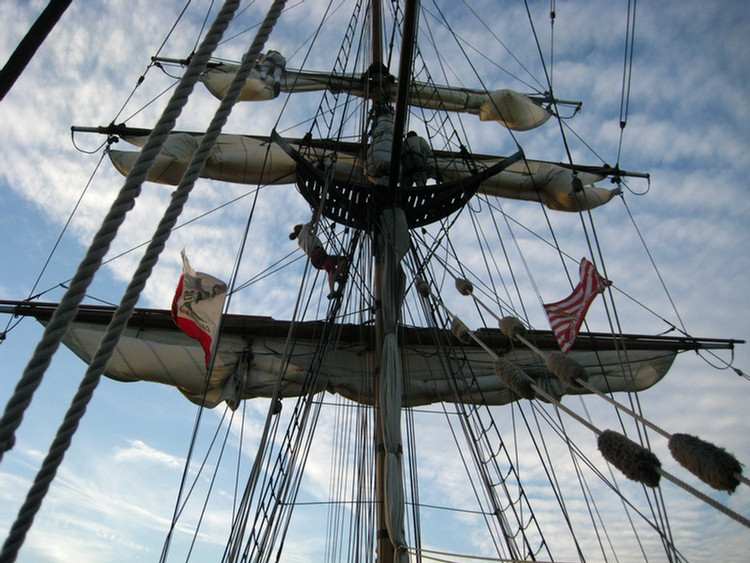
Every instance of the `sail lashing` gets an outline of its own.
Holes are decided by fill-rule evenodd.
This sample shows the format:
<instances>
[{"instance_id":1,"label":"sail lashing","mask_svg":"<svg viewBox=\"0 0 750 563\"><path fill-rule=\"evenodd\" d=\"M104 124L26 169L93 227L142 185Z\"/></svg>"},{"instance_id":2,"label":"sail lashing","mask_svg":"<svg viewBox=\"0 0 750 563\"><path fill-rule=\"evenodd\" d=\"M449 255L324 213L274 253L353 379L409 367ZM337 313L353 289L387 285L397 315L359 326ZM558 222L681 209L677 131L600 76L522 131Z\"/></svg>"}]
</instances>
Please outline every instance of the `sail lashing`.
<instances>
[{"instance_id":1,"label":"sail lashing","mask_svg":"<svg viewBox=\"0 0 750 563\"><path fill-rule=\"evenodd\" d=\"M578 192L573 189L574 174L569 168L554 163L526 159L508 165L501 174L490 175L482 180L476 192L495 197L540 202L552 210L576 212L595 208L605 204L622 192L619 188L607 189L594 185L607 176L608 171L595 172L581 171L574 173L582 186ZM298 171L295 161L268 137L245 135L221 134L200 175L205 178L241 184L286 185L293 181ZM310 144L301 139L287 139L298 152L305 148L307 161L313 166L322 159L324 164L335 162L334 177L344 182L367 183L358 150L345 143L328 142L319 144ZM148 181L176 186L197 146L198 134L181 132L171 135L149 172ZM477 155L473 155L473 166L466 165L460 155L436 151L431 174L439 175L449 183L472 178L475 174L474 166L484 171L502 163L506 158ZM115 167L123 174L127 174L138 156L138 152L111 150L108 155ZM146 137L125 134L123 139L141 147Z\"/></svg>"},{"instance_id":2,"label":"sail lashing","mask_svg":"<svg viewBox=\"0 0 750 563\"><path fill-rule=\"evenodd\" d=\"M408 98L409 106L477 115L481 121L494 121L512 130L525 131L539 127L552 117L552 113L531 97L510 89L500 89L488 92L482 90L444 86L429 83L411 82ZM281 92L291 94L328 90L334 93L343 93L364 98L368 97L368 75L342 75L286 69L281 84ZM218 98L222 98L236 72L236 66L228 63L218 63L202 74L201 79L210 93ZM239 101L267 101L274 98L272 89L259 78L257 71L253 71L240 95ZM397 81L393 78L392 83L397 86ZM388 102L392 102L396 99L392 97Z\"/></svg>"}]
</instances>

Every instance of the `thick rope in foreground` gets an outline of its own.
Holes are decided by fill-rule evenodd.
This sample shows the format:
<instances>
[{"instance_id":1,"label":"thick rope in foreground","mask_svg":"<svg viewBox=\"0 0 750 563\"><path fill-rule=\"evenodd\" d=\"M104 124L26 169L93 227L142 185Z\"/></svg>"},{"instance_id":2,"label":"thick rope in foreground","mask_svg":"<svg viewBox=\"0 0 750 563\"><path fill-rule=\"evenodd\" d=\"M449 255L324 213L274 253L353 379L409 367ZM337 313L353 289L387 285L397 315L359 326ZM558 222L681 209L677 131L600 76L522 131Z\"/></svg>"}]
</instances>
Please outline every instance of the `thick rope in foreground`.
<instances>
[{"instance_id":1,"label":"thick rope in foreground","mask_svg":"<svg viewBox=\"0 0 750 563\"><path fill-rule=\"evenodd\" d=\"M59 305L45 329L42 337L7 405L0 423L0 461L4 452L11 449L15 440L15 431L20 425L25 411L65 333L76 315L85 293L127 214L134 206L149 169L159 153L195 85L239 4L238 0L227 0L196 54L192 59L158 122L148 138L123 186L90 246Z\"/></svg>"},{"instance_id":2,"label":"thick rope in foreground","mask_svg":"<svg viewBox=\"0 0 750 563\"><path fill-rule=\"evenodd\" d=\"M82 381L71 405L23 505L0 554L0 561L14 561L45 495L54 477L94 391L134 308L139 296L180 213L194 182L201 170L228 114L224 113L212 122L212 135L206 134L177 190L173 194L170 204L122 300ZM239 5L239 0L227 0L199 51L204 67ZM235 100L240 90L241 86L236 89Z\"/></svg>"}]
</instances>

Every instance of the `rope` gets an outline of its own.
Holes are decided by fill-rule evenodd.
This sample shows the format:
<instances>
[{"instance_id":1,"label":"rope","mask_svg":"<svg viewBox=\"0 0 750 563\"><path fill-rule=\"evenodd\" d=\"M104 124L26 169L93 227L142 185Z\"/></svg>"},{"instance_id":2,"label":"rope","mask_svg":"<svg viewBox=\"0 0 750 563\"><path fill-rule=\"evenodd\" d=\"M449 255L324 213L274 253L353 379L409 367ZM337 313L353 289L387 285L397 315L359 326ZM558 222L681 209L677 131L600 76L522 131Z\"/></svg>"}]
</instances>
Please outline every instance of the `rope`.
<instances>
[{"instance_id":1,"label":"rope","mask_svg":"<svg viewBox=\"0 0 750 563\"><path fill-rule=\"evenodd\" d=\"M421 549L417 550L413 548L407 547L407 551L413 555L420 556L425 559L446 563L452 563L456 561L470 560L494 562L505 563L520 563L528 559L513 559L473 555L459 554L441 551ZM552 563L541 560L534 559L538 563ZM450 557L454 559L445 558Z\"/></svg>"},{"instance_id":2,"label":"rope","mask_svg":"<svg viewBox=\"0 0 750 563\"><path fill-rule=\"evenodd\" d=\"M224 202L209 210L176 225L171 231L174 231L191 224L240 200L253 194L258 192L259 188L256 188ZM285 267L284 261L289 259L296 252L291 252L283 257L263 271L258 273L251 279L245 282L236 288L232 289L230 287L229 295L237 292L258 281L264 277L278 271L271 269L281 264L280 269ZM148 245L150 240L146 240L119 253L114 255L102 262L102 265L106 265ZM27 299L38 299L43 295L59 287L65 287L71 280L70 278L51 286L32 295ZM115 304L103 301L101 302L113 305ZM292 262L299 258L294 258Z\"/></svg>"},{"instance_id":3,"label":"rope","mask_svg":"<svg viewBox=\"0 0 750 563\"><path fill-rule=\"evenodd\" d=\"M46 493L54 477L103 372L125 327L140 294L199 173L202 168L234 102L230 97L233 93L235 100L243 83L235 85L240 75L238 71L238 76L230 88L177 190L118 308L86 373L30 490L0 554L2 563L14 561ZM126 214L133 206L149 168L173 126L177 116L239 5L239 0L227 0L163 114L147 142L113 207L93 242L71 286L49 324L33 358L24 374L31 381L11 398L9 407L17 400L23 403L21 409L13 409L11 418L2 428L2 444L6 452L13 439L13 431L19 426L25 409L65 331L74 318L83 295ZM19 386L27 380L22 378Z\"/></svg>"},{"instance_id":4,"label":"rope","mask_svg":"<svg viewBox=\"0 0 750 563\"><path fill-rule=\"evenodd\" d=\"M33 294L35 292L55 253L63 238L86 194L104 159L108 151L103 151L93 171L89 177L65 223L56 240L28 295L27 299L29 300L39 297Z\"/></svg>"},{"instance_id":5,"label":"rope","mask_svg":"<svg viewBox=\"0 0 750 563\"><path fill-rule=\"evenodd\" d=\"M618 402L590 384L585 380L581 378L576 378L575 382L587 390L608 402L620 410L658 433L670 441L672 435L633 410ZM459 290L462 294L471 296L478 305L479 305L498 321L502 320L498 315L479 299L474 294L470 289L466 292ZM520 341L533 351L543 358L547 357L542 351L521 335L515 333L514 337ZM481 341L475 337L473 337L476 342L493 356L496 361L499 357L493 352ZM734 477L745 484L750 486L750 480L739 473L735 473ZM456 277L457 284L461 281Z\"/></svg>"},{"instance_id":6,"label":"rope","mask_svg":"<svg viewBox=\"0 0 750 563\"><path fill-rule=\"evenodd\" d=\"M683 482L660 468L658 470L663 477L692 494L697 498L703 501L746 527L750 528L750 519L744 517L706 495L688 484Z\"/></svg>"},{"instance_id":7,"label":"rope","mask_svg":"<svg viewBox=\"0 0 750 563\"><path fill-rule=\"evenodd\" d=\"M658 473L699 499L714 507L743 525L750 528L750 520L715 501L691 486L668 473L660 468L657 468ZM550 403L555 405L577 421L597 435L601 435L602 431L576 413L566 407L562 403L535 384L531 384L534 391ZM604 396L580 378L576 378L576 382L598 395L603 397L616 406L666 437L671 438L669 434L641 417L626 407ZM466 334L488 353L493 359L497 360L501 358L483 342L479 339L473 331L467 330L462 334ZM534 351L544 357L542 352L521 336L516 335L516 337ZM449 311L442 301L438 299L448 315L454 319L459 319ZM748 480L740 474L734 474L737 479L747 484Z\"/></svg>"},{"instance_id":8,"label":"rope","mask_svg":"<svg viewBox=\"0 0 750 563\"><path fill-rule=\"evenodd\" d=\"M20 425L25 411L65 333L75 317L85 293L127 214L134 206L135 199L139 194L147 173L178 117L221 36L228 25L234 10L239 2L227 0L234 8L223 8L198 52L191 62L162 115L147 141L115 201L94 238L71 283L45 330L32 358L7 405L0 423L0 461L3 453L11 449L15 440L15 431Z\"/></svg>"},{"instance_id":9,"label":"rope","mask_svg":"<svg viewBox=\"0 0 750 563\"><path fill-rule=\"evenodd\" d=\"M187 0L176 20L174 22L150 61L144 72L140 75L130 93L119 109L109 122L113 124L120 120L120 117L134 96L136 91L144 82L146 78L146 74L154 67L160 68L164 71L163 67L155 61L166 45L169 39L181 21L191 1ZM152 100L122 121L124 122L135 116L161 96L165 92L162 92ZM197 45L197 38L196 43L193 50ZM73 136L72 130L70 135Z\"/></svg>"},{"instance_id":10,"label":"rope","mask_svg":"<svg viewBox=\"0 0 750 563\"><path fill-rule=\"evenodd\" d=\"M310 362L307 375L298 396L295 408L284 436L278 439L279 417L275 416L272 408L280 399L284 382L284 376L277 378L259 448L239 506L239 510L233 521L224 561L231 562L240 558L264 561L273 554L272 545L282 543L287 531L291 515L290 507L294 505L313 436L312 430L317 422L323 402L315 400L320 377L326 376L321 368L333 331L337 329L334 321L341 304L339 298L330 303L324 332ZM293 324L289 331L282 356L287 364L290 360L295 328ZM301 288L293 318L297 320L302 297ZM256 506L255 519L251 524L248 520L251 506ZM250 523L248 538L244 539ZM356 235L351 244L356 245ZM273 449L275 444L279 444L278 449Z\"/></svg>"},{"instance_id":11,"label":"rope","mask_svg":"<svg viewBox=\"0 0 750 563\"><path fill-rule=\"evenodd\" d=\"M576 378L576 382L587 390L603 399L617 408L669 440L674 436L643 417L626 406L616 401L580 378ZM750 480L739 473L732 475L738 480L750 486Z\"/></svg>"},{"instance_id":12,"label":"rope","mask_svg":"<svg viewBox=\"0 0 750 563\"><path fill-rule=\"evenodd\" d=\"M198 407L199 411L195 423L190 445L190 455L186 458L180 485L180 492L176 504L172 522L163 547L160 562L166 561L166 557L177 520L187 504L207 465L209 456L216 443L230 407L226 406L220 420L215 429L212 439L183 501L180 507L181 494L187 482L187 477L191 467L192 452L196 442L198 428L200 423L202 407ZM234 412L231 411L219 452L211 477L209 486L202 505L199 518L194 530L186 561L189 561L192 552L199 535L201 524L206 513L211 493L218 475L220 465L231 431Z\"/></svg>"},{"instance_id":13,"label":"rope","mask_svg":"<svg viewBox=\"0 0 750 563\"><path fill-rule=\"evenodd\" d=\"M747 527L750 528L750 520L735 512L707 496L691 486L675 477L659 467L654 468L663 477L692 494L697 498L707 503L726 515ZM601 430L581 417L577 414L563 405L553 397L547 393L537 385L533 385L535 391L545 399L552 403L572 417L580 423L594 432L597 436L602 434Z\"/></svg>"},{"instance_id":14,"label":"rope","mask_svg":"<svg viewBox=\"0 0 750 563\"><path fill-rule=\"evenodd\" d=\"M687 331L669 291L666 287L660 272L657 268L649 249L624 198L622 198L623 205L639 238L661 284L680 325L678 326L636 298L615 285L611 285L611 290L617 292L634 304L667 325L670 330L676 331L688 338L694 338ZM733 370L737 375L750 381L750 376L740 369L733 366L733 360L725 360L709 349L702 349L696 353L709 365L716 369L723 370L728 368ZM510 223L511 222L542 243L559 251L559 247L503 212L499 209L508 224L508 228L512 231ZM722 364L717 365L709 361L703 354L709 355ZM573 256L563 253L564 257L570 260L574 260ZM488 201L486 203L492 211L496 207ZM485 309L485 305L480 303ZM530 272L527 267L530 276Z\"/></svg>"},{"instance_id":15,"label":"rope","mask_svg":"<svg viewBox=\"0 0 750 563\"><path fill-rule=\"evenodd\" d=\"M660 528L655 519L651 519L647 514L637 507L634 503L624 496L617 486L615 477L612 471L612 467L608 466L610 475L612 479L611 481L604 475L584 453L577 444L569 440L559 416L557 418L558 425L545 410L540 407L539 403L532 403L534 416L537 421L537 429L541 432L537 418L538 414L550 427L569 447L573 452L602 482L608 488L619 497L631 523L631 530L633 525L629 515L630 510L634 513L661 538L665 546L679 556L676 560L684 560L674 546L673 541L667 536L666 531ZM641 549L643 560L647 559L645 552ZM642 545L639 538L638 543Z\"/></svg>"},{"instance_id":16,"label":"rope","mask_svg":"<svg viewBox=\"0 0 750 563\"><path fill-rule=\"evenodd\" d=\"M633 2L628 2L628 11L626 29L626 40L623 67L620 107L620 130L618 146L617 163L616 168L619 168L620 159L624 137L624 130L627 124L629 108L630 91L632 82L633 59L636 23L637 0L633 0Z\"/></svg>"},{"instance_id":17,"label":"rope","mask_svg":"<svg viewBox=\"0 0 750 563\"><path fill-rule=\"evenodd\" d=\"M80 194L78 199L65 224L61 230L40 271L30 290L26 299L28 301L39 298L52 289L48 289L35 294L35 292L61 241L71 223L74 216L104 159L106 152L103 152L93 171ZM9 332L22 321L19 320L14 323L14 318L10 315L4 331L0 332L0 343L2 343ZM3 456L0 452L0 460Z\"/></svg>"},{"instance_id":18,"label":"rope","mask_svg":"<svg viewBox=\"0 0 750 563\"><path fill-rule=\"evenodd\" d=\"M583 378L578 377L574 379L575 383L579 385L612 405L617 409L627 414L664 437L669 441L674 436L626 406L610 397L598 389L591 385ZM514 336L529 348L542 357L545 357L544 353L519 334ZM750 485L750 481L740 473L735 472L733 475L737 480L747 485Z\"/></svg>"},{"instance_id":19,"label":"rope","mask_svg":"<svg viewBox=\"0 0 750 563\"><path fill-rule=\"evenodd\" d=\"M539 56L540 61L544 72L552 104L555 109L554 114L557 120L560 130L561 137L569 163L573 165L573 159L570 147L566 137L562 119L559 112L552 87L552 79L547 67L536 30L534 25L529 6L528 0L524 0L527 14Z\"/></svg>"},{"instance_id":20,"label":"rope","mask_svg":"<svg viewBox=\"0 0 750 563\"><path fill-rule=\"evenodd\" d=\"M493 543L499 554L505 548L518 561L522 552L529 554L544 551L551 557L548 545L528 498L522 487L513 493L507 488L511 474L519 480L519 474L497 426L489 412L483 414L480 409L488 409L487 403L483 398L467 409L461 398L468 387L475 393L483 394L469 368L469 373L451 371L446 381L451 382L452 399L445 398L442 402L450 400L455 406L479 480L483 484L484 503L480 495L480 489L471 484L480 507L486 502L492 510L486 511L485 521L491 534L494 526ZM466 458L459 448L460 456L466 470L470 473ZM500 468L501 452L509 469ZM441 302L441 306L451 318L457 319ZM507 519L505 514L511 514L516 520ZM455 430L451 424L454 440L457 440ZM434 310L430 317L434 324ZM538 542L535 550L531 542ZM504 543L500 544L496 539L502 539ZM465 332L472 334L464 325ZM503 493L505 502L500 498Z\"/></svg>"}]
</instances>

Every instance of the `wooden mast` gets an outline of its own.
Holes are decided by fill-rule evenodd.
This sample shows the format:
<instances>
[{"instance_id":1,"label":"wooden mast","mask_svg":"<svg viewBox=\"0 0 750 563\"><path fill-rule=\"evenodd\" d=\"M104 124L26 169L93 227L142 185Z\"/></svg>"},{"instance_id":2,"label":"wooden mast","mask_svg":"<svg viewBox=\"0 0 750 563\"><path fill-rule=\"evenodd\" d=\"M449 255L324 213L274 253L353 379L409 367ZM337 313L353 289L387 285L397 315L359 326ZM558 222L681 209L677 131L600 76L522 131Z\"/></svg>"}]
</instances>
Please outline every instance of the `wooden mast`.
<instances>
[{"instance_id":1,"label":"wooden mast","mask_svg":"<svg viewBox=\"0 0 750 563\"><path fill-rule=\"evenodd\" d=\"M395 217L400 171L400 158L406 118L408 111L407 103L411 76L411 67L416 31L417 0L407 0L405 10L394 121L388 187L382 186L387 192L386 205L379 211L378 226L373 235L381 240L375 244L376 252L374 278L375 282L377 353L380 363L375 372L376 438L376 467L375 480L377 515L377 530L376 551L378 563L398 563L402 559L396 549L403 546L397 545L392 535L402 535L401 530L388 531L388 509L386 483L387 450L383 414L397 412L400 421L401 397L396 405L383 405L381 401L382 368L384 364L383 344L387 333L395 331L395 326L384 326L383 315L383 306L390 306L392 311L400 309L400 303L383 304L382 275L395 275L399 266L396 252L385 248L386 244L394 244L395 236L383 232L386 222L382 214L387 210ZM372 91L371 98L375 107L381 106L390 102L389 82L387 72L382 62L382 9L380 0L372 0L372 62L371 69ZM395 299L393 290L386 292L385 298ZM401 446L399 430L398 458L400 467ZM403 527L403 522L390 522L391 526ZM396 377L402 377L399 369ZM392 262L386 266L385 260Z\"/></svg>"},{"instance_id":2,"label":"wooden mast","mask_svg":"<svg viewBox=\"0 0 750 563\"><path fill-rule=\"evenodd\" d=\"M375 368L374 376L375 398L375 458L376 462L375 475L376 517L376 563L394 563L394 547L388 535L386 522L385 466L385 450L381 417L380 390L380 363ZM388 84L384 75L382 44L382 8L380 0L371 0L371 55L370 78L371 91L370 95L374 108L389 99ZM379 256L376 255L374 269L374 294L376 310L376 358L381 358L383 333L382 312L379 306L381 298L381 288L380 279L382 272ZM366 143L366 132L363 132L363 143ZM376 238L377 234L373 231L372 236ZM375 249L378 244L372 244Z\"/></svg>"}]
</instances>

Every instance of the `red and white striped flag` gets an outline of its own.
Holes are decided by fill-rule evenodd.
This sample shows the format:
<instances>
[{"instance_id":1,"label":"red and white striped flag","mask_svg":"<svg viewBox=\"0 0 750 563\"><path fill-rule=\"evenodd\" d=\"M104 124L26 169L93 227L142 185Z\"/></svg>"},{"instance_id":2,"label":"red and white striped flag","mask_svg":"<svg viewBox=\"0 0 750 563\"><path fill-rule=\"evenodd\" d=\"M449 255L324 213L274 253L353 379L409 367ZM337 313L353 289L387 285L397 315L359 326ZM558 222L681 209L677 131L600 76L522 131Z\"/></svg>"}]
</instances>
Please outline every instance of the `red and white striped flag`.
<instances>
[{"instance_id":1,"label":"red and white striped flag","mask_svg":"<svg viewBox=\"0 0 750 563\"><path fill-rule=\"evenodd\" d=\"M189 336L199 341L204 351L206 368L210 362L213 344L219 324L227 291L227 286L223 281L204 273L194 271L190 265L184 249L182 253L183 269L172 304L172 317L179 328Z\"/></svg>"},{"instance_id":2,"label":"red and white striped flag","mask_svg":"<svg viewBox=\"0 0 750 563\"><path fill-rule=\"evenodd\" d=\"M544 305L552 329L563 353L568 353L576 338L587 311L596 296L612 283L599 275L592 263L584 257L579 265L580 281L570 296L563 300L553 303Z\"/></svg>"}]
</instances>

